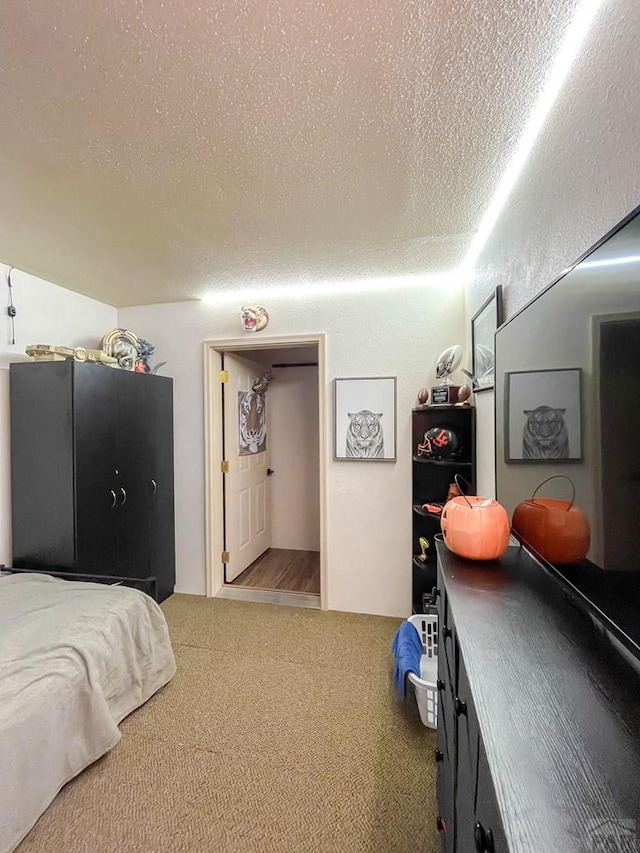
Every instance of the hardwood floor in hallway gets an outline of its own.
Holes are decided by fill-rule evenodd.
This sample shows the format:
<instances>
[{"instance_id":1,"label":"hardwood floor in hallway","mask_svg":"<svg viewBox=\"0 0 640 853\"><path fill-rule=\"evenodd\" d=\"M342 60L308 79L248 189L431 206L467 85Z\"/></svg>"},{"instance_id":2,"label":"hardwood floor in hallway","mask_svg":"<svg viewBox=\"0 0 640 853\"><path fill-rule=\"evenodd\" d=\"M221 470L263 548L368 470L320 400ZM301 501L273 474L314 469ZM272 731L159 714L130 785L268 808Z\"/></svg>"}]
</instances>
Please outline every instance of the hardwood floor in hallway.
<instances>
[{"instance_id":1,"label":"hardwood floor in hallway","mask_svg":"<svg viewBox=\"0 0 640 853\"><path fill-rule=\"evenodd\" d=\"M320 593L320 553L316 551L306 551L271 548L262 555L233 581L231 585L256 588L256 589L318 594Z\"/></svg>"}]
</instances>

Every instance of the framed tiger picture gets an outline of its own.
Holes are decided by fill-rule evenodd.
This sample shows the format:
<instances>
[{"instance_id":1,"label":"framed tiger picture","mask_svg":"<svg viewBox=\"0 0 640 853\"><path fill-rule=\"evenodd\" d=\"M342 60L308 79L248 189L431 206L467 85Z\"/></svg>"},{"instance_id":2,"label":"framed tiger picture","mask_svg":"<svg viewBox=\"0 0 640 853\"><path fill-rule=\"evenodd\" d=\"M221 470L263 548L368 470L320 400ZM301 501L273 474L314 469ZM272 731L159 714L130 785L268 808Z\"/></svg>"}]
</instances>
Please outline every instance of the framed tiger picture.
<instances>
[{"instance_id":1,"label":"framed tiger picture","mask_svg":"<svg viewBox=\"0 0 640 853\"><path fill-rule=\"evenodd\" d=\"M348 461L396 461L396 377L368 377L366 378L340 378L334 380L334 416L335 422L334 459Z\"/></svg>"},{"instance_id":2,"label":"framed tiger picture","mask_svg":"<svg viewBox=\"0 0 640 853\"><path fill-rule=\"evenodd\" d=\"M509 463L519 462L534 463L560 463L582 460L581 399L581 370L577 368L513 372L505 374L505 461Z\"/></svg>"}]
</instances>

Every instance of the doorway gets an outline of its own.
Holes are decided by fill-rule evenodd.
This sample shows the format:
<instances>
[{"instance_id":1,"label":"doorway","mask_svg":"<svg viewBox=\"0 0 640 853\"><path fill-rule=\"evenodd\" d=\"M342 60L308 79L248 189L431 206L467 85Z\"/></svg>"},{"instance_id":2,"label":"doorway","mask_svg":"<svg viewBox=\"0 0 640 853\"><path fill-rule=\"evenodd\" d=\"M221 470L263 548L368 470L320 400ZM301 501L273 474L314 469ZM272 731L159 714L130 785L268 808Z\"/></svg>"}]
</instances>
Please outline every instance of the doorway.
<instances>
[{"instance_id":1,"label":"doorway","mask_svg":"<svg viewBox=\"0 0 640 853\"><path fill-rule=\"evenodd\" d=\"M640 393L636 379L637 366L640 361L640 316L633 313L622 313L618 315L594 316L596 360L596 390L599 414L596 424L599 429L599 439L594 446L601 448L599 463L600 469L597 485L601 486L596 505L601 508L602 542L598 562L607 570L625 570L640 565L640 542L637 535L637 508L640 501L640 446L637 440L637 426L640 415Z\"/></svg>"},{"instance_id":2,"label":"doorway","mask_svg":"<svg viewBox=\"0 0 640 853\"><path fill-rule=\"evenodd\" d=\"M324 336L213 342L205 342L205 388L207 485L207 595L273 602L316 608L325 606L326 588L324 568L324 473L325 465Z\"/></svg>"}]
</instances>

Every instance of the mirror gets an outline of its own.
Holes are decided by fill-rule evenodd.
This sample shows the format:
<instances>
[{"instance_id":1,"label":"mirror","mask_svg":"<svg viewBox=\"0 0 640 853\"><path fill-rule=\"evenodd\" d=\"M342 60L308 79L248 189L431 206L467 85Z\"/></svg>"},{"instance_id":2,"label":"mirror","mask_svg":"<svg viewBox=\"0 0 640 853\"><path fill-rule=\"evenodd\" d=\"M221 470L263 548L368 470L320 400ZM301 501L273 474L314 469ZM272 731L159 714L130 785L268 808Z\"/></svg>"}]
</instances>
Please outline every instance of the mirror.
<instances>
[{"instance_id":1,"label":"mirror","mask_svg":"<svg viewBox=\"0 0 640 853\"><path fill-rule=\"evenodd\" d=\"M575 503L589 518L592 542L586 560L579 565L552 567L586 594L592 603L617 596L610 608L613 620L619 622L617 611L626 607L629 611L625 631L636 632L640 651L640 633L637 616L632 618L631 610L640 612L640 216L636 210L586 256L510 320L496 333L496 472L497 496L511 515L517 504L530 497L545 478L564 474L575 483ZM571 485L559 478L545 485L539 496L569 500Z\"/></svg>"}]
</instances>

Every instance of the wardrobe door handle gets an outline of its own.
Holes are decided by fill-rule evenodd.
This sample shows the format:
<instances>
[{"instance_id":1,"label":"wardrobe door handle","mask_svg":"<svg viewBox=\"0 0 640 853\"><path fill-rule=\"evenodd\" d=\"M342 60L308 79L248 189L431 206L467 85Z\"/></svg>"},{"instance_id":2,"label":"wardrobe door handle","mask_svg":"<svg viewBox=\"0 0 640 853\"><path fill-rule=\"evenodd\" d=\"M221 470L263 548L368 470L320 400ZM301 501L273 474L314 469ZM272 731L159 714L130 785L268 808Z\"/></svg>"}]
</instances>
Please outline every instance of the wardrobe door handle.
<instances>
[{"instance_id":1,"label":"wardrobe door handle","mask_svg":"<svg viewBox=\"0 0 640 853\"><path fill-rule=\"evenodd\" d=\"M477 822L474 828L474 838L475 848L478 853L494 853L495 850L492 830L484 828L481 823Z\"/></svg>"},{"instance_id":2,"label":"wardrobe door handle","mask_svg":"<svg viewBox=\"0 0 640 853\"><path fill-rule=\"evenodd\" d=\"M155 480L156 479L151 479L151 483L153 488L152 495L155 495L157 491L157 484Z\"/></svg>"},{"instance_id":3,"label":"wardrobe door handle","mask_svg":"<svg viewBox=\"0 0 640 853\"><path fill-rule=\"evenodd\" d=\"M117 496L114 490L111 489L110 492L112 499L111 508L115 508L117 500Z\"/></svg>"},{"instance_id":4,"label":"wardrobe door handle","mask_svg":"<svg viewBox=\"0 0 640 853\"><path fill-rule=\"evenodd\" d=\"M477 822L474 827L474 842L475 850L479 853L485 853L486 849L486 833L481 823Z\"/></svg>"},{"instance_id":5,"label":"wardrobe door handle","mask_svg":"<svg viewBox=\"0 0 640 853\"><path fill-rule=\"evenodd\" d=\"M467 704L458 697L455 697L454 702L454 709L456 716L460 717L467 714Z\"/></svg>"},{"instance_id":6,"label":"wardrobe door handle","mask_svg":"<svg viewBox=\"0 0 640 853\"><path fill-rule=\"evenodd\" d=\"M121 505L125 506L127 499L127 494L124 488L121 487L120 490L122 494L122 503Z\"/></svg>"}]
</instances>

